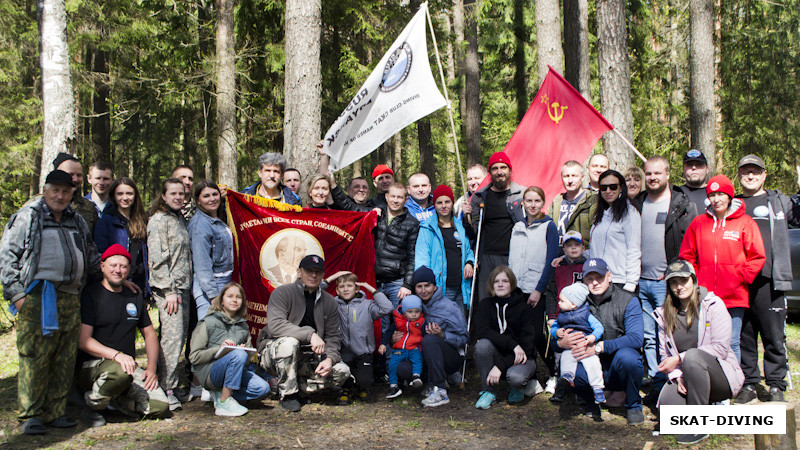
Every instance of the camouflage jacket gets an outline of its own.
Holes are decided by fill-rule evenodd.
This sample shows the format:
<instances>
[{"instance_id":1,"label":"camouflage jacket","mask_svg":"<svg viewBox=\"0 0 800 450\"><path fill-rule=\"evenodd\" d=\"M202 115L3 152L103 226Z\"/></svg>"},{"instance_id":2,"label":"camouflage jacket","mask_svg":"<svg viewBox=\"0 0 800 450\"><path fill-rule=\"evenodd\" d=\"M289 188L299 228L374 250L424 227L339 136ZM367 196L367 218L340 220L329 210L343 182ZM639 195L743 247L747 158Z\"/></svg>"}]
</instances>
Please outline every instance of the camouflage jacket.
<instances>
[{"instance_id":1,"label":"camouflage jacket","mask_svg":"<svg viewBox=\"0 0 800 450\"><path fill-rule=\"evenodd\" d=\"M158 211L150 218L147 228L147 242L149 253L150 286L154 289L159 289L164 296L182 290L190 290L192 283L192 259L189 235L182 215L178 212L162 212Z\"/></svg>"},{"instance_id":2,"label":"camouflage jacket","mask_svg":"<svg viewBox=\"0 0 800 450\"><path fill-rule=\"evenodd\" d=\"M95 226L99 220L99 216L95 205L92 201L82 197L78 191L76 191L70 203L70 207L73 211L78 213L82 217L83 217L89 229L89 235L90 239L93 238L93 234ZM42 194L37 194L30 199L24 206L30 205L42 198Z\"/></svg>"}]
</instances>

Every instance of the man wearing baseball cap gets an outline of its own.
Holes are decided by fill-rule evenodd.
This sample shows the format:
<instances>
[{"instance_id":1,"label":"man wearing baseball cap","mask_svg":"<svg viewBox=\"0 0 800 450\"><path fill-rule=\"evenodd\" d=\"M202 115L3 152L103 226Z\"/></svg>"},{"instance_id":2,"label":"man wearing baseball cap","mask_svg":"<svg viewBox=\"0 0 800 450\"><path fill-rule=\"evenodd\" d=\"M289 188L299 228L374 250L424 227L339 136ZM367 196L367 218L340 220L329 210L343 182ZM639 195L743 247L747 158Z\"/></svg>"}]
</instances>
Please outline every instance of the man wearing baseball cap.
<instances>
[{"instance_id":1,"label":"man wearing baseball cap","mask_svg":"<svg viewBox=\"0 0 800 450\"><path fill-rule=\"evenodd\" d=\"M683 174L686 184L679 187L690 200L695 204L698 215L705 213L708 203L705 188L707 184L709 169L705 155L697 149L691 149L683 156Z\"/></svg>"},{"instance_id":2,"label":"man wearing baseball cap","mask_svg":"<svg viewBox=\"0 0 800 450\"><path fill-rule=\"evenodd\" d=\"M470 228L477 235L479 224L480 211L483 207L483 222L480 239L478 273L478 286L475 296L476 302L487 295L487 285L489 274L495 267L508 263L509 249L512 228L515 223L524 219L522 204L522 194L525 188L511 180L512 165L510 159L504 152L500 151L493 154L490 158L488 164L491 182L474 193L470 202L472 211L470 215L464 215L464 222L465 228Z\"/></svg>"},{"instance_id":3,"label":"man wearing baseball cap","mask_svg":"<svg viewBox=\"0 0 800 450\"><path fill-rule=\"evenodd\" d=\"M340 350L341 331L337 302L331 295L320 287L325 271L324 259L317 255L307 255L300 261L295 282L279 286L270 294L267 322L258 336L257 346L261 359L261 366L270 374L278 378L278 389L281 407L291 412L299 412L301 408L300 394L310 394L319 390L343 385L350 376L349 367L341 361Z\"/></svg>"},{"instance_id":4,"label":"man wearing baseball cap","mask_svg":"<svg viewBox=\"0 0 800 450\"><path fill-rule=\"evenodd\" d=\"M740 344L742 369L745 375L745 384L735 403L749 403L757 399L756 388L761 379L758 363L757 339L760 334L764 350L764 373L771 401L784 401L783 393L787 385L785 378L788 370L784 331L786 315L784 292L792 289L793 278L787 225L800 226L800 205L797 194L791 198L778 191L764 189L768 168L760 157L751 154L741 158L738 164L738 176L743 192L738 197L744 201L746 214L753 218L758 226L764 245L766 260L761 270L749 287L749 308L744 312Z\"/></svg>"},{"instance_id":5,"label":"man wearing baseball cap","mask_svg":"<svg viewBox=\"0 0 800 450\"><path fill-rule=\"evenodd\" d=\"M583 268L583 282L588 286L590 294L588 300L591 314L604 326L603 341L590 345L583 340L583 333L565 329L558 330L558 345L566 351L571 350L577 360L597 354L600 358L604 374L604 382L607 390L616 391L625 391L625 400L624 405L627 410L627 421L629 425L637 425L643 423L642 400L639 393L643 371L642 358L639 351L643 344L643 323L641 306L638 297L612 283L612 276L605 261L596 257L585 261ZM586 413L596 419L600 419L600 407L594 403L594 395L585 370L579 364L574 382L576 393L585 399L587 407Z\"/></svg>"},{"instance_id":6,"label":"man wearing baseball cap","mask_svg":"<svg viewBox=\"0 0 800 450\"><path fill-rule=\"evenodd\" d=\"M45 424L58 428L73 427L77 422L66 415L66 397L72 383L80 328L80 293L89 275L100 275L100 259L86 221L70 207L76 187L71 175L61 170L54 170L46 176L43 195L24 206L9 219L0 242L0 276L3 286L3 294L13 314L17 314L16 325L19 360L18 398L20 407L18 418L25 434L45 434Z\"/></svg>"},{"instance_id":7,"label":"man wearing baseball cap","mask_svg":"<svg viewBox=\"0 0 800 450\"><path fill-rule=\"evenodd\" d=\"M82 410L82 419L88 427L97 427L105 425L105 420L100 411L111 405L130 415L154 418L171 417L167 396L159 386L156 371L159 352L159 340L148 315L143 295L123 286L130 272L131 255L121 244L113 244L103 253L101 264L103 280L84 289L81 298L81 329L79 341L78 367L78 384L84 394L87 409ZM136 329L139 329L144 338L147 361L147 368L138 367L135 358Z\"/></svg>"}]
</instances>

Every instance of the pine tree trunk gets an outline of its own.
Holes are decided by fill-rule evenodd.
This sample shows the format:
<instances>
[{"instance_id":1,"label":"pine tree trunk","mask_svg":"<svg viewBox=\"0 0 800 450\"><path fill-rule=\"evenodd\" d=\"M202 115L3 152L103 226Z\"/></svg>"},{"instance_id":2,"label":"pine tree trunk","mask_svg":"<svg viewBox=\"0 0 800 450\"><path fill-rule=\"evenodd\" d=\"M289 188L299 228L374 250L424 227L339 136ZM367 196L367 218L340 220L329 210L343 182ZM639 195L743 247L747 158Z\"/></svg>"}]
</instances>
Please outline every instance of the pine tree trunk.
<instances>
[{"instance_id":1,"label":"pine tree trunk","mask_svg":"<svg viewBox=\"0 0 800 450\"><path fill-rule=\"evenodd\" d=\"M238 190L237 176L236 95L234 16L234 0L216 0L217 18L216 48L217 66L216 92L217 104L216 118L218 134L217 146L219 161L219 183L226 185L233 190Z\"/></svg>"},{"instance_id":2,"label":"pine tree trunk","mask_svg":"<svg viewBox=\"0 0 800 450\"><path fill-rule=\"evenodd\" d=\"M321 27L321 0L287 0L285 6L285 99L284 122L284 152L291 166L297 168L304 177L317 172L319 157L315 146L321 136L321 76L320 53Z\"/></svg>"},{"instance_id":3,"label":"pine tree trunk","mask_svg":"<svg viewBox=\"0 0 800 450\"><path fill-rule=\"evenodd\" d=\"M527 41L527 35L524 20L524 12L525 0L514 0L513 30L515 37L515 42L513 58L514 64L514 87L516 100L517 118L517 122L521 121L528 107L527 78L526 57L525 53ZM537 37L538 39L538 17L537 15ZM537 0L537 6L539 1L543 1L547 2L549 0ZM542 78L540 77L537 84L541 83ZM537 50L539 46L539 40L537 39ZM537 61L541 61L541 56Z\"/></svg>"},{"instance_id":4,"label":"pine tree trunk","mask_svg":"<svg viewBox=\"0 0 800 450\"><path fill-rule=\"evenodd\" d=\"M478 29L477 25L478 5L474 0L467 0L463 4L468 7L465 11L465 36L467 43L464 68L465 81L464 112L462 119L467 147L467 163L468 167L482 162L481 135L480 77L480 72L478 50Z\"/></svg>"},{"instance_id":5,"label":"pine tree trunk","mask_svg":"<svg viewBox=\"0 0 800 450\"><path fill-rule=\"evenodd\" d=\"M714 70L714 45L713 41L714 31L714 0L689 0L690 14L690 50L689 55L690 89L691 94L690 107L691 147L699 150L706 156L711 172L715 170L715 131Z\"/></svg>"},{"instance_id":6,"label":"pine tree trunk","mask_svg":"<svg viewBox=\"0 0 800 450\"><path fill-rule=\"evenodd\" d=\"M64 0L40 0L37 6L41 11L39 28L40 38L40 65L42 74L43 123L41 170L39 186L41 192L47 174L52 170L52 162L60 151L75 154L76 136L75 106L69 68L69 56L66 32L66 13Z\"/></svg>"},{"instance_id":7,"label":"pine tree trunk","mask_svg":"<svg viewBox=\"0 0 800 450\"><path fill-rule=\"evenodd\" d=\"M590 70L590 57L588 23L588 0L564 0L564 38L565 78L591 103Z\"/></svg>"},{"instance_id":8,"label":"pine tree trunk","mask_svg":"<svg viewBox=\"0 0 800 450\"><path fill-rule=\"evenodd\" d=\"M633 119L631 103L630 68L627 47L626 5L625 0L597 0L597 19L599 74L602 113L616 129L631 142L633 142ZM632 152L620 138L613 133L605 133L603 140L603 149L613 168L623 169L631 165L633 158Z\"/></svg>"},{"instance_id":9,"label":"pine tree trunk","mask_svg":"<svg viewBox=\"0 0 800 450\"><path fill-rule=\"evenodd\" d=\"M536 34L538 85L540 86L548 72L548 65L563 74L564 62L564 53L562 47L559 0L535 0ZM519 12L522 13L522 0L515 0L515 32L518 44L520 43L520 35L517 31L517 6L519 2ZM520 20L520 25L524 25L524 22Z\"/></svg>"},{"instance_id":10,"label":"pine tree trunk","mask_svg":"<svg viewBox=\"0 0 800 450\"><path fill-rule=\"evenodd\" d=\"M92 141L97 151L95 155L97 160L101 160L114 163L111 153L111 128L108 98L110 91L107 81L109 73L105 50L92 49L92 68L94 81L93 106L93 114L91 126Z\"/></svg>"},{"instance_id":11,"label":"pine tree trunk","mask_svg":"<svg viewBox=\"0 0 800 450\"><path fill-rule=\"evenodd\" d=\"M431 142L431 126L429 118L421 118L417 123L418 138L420 154L420 171L428 176L432 186L436 186L436 167L433 146Z\"/></svg>"}]
</instances>

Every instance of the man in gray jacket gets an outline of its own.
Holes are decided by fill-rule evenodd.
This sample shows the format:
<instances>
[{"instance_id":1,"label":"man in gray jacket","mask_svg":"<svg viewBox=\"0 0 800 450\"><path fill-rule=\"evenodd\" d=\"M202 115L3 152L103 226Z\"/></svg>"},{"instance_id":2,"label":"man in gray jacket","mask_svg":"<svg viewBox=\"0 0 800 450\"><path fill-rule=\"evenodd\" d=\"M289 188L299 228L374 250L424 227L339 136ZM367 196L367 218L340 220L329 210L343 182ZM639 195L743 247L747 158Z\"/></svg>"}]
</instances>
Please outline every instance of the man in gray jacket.
<instances>
[{"instance_id":1,"label":"man in gray jacket","mask_svg":"<svg viewBox=\"0 0 800 450\"><path fill-rule=\"evenodd\" d=\"M307 394L335 386L342 386L350 376L349 367L341 361L340 350L341 333L338 305L332 296L319 287L324 278L324 260L318 255L308 255L300 261L297 281L276 288L270 296L266 324L259 334L257 345L262 367L269 373L278 378L278 390L281 398L280 403L283 408L292 412L299 412L301 408L299 393Z\"/></svg>"}]
</instances>

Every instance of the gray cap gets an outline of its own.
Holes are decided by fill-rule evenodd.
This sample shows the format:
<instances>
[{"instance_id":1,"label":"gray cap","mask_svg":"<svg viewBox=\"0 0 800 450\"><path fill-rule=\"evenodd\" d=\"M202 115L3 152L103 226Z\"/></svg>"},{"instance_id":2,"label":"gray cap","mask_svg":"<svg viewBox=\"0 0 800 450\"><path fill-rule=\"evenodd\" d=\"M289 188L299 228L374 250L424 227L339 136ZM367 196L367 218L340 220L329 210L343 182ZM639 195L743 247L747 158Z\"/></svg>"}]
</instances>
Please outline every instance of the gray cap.
<instances>
[{"instance_id":1,"label":"gray cap","mask_svg":"<svg viewBox=\"0 0 800 450\"><path fill-rule=\"evenodd\" d=\"M756 165L762 169L766 170L766 166L763 160L759 157L752 154L750 154L745 156L739 160L737 168L741 168L746 165Z\"/></svg>"}]
</instances>

